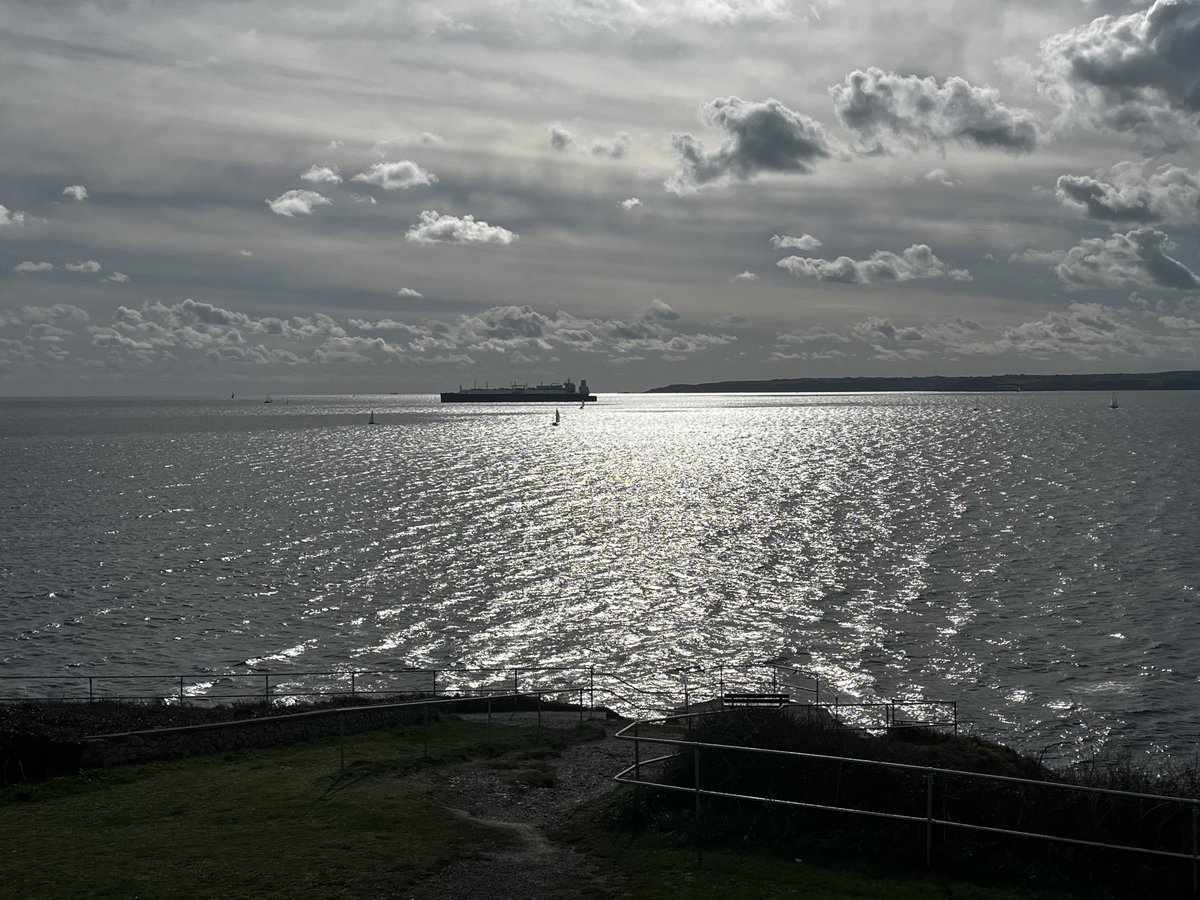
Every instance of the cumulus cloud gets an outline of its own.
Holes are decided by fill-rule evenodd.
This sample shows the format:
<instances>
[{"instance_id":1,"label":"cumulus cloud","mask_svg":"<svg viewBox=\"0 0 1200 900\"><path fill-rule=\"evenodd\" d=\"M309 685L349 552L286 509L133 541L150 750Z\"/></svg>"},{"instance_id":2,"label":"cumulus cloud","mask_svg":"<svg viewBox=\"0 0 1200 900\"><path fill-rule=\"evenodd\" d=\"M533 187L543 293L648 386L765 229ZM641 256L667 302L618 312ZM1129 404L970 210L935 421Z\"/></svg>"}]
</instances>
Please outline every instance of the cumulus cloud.
<instances>
[{"instance_id":1,"label":"cumulus cloud","mask_svg":"<svg viewBox=\"0 0 1200 900\"><path fill-rule=\"evenodd\" d=\"M823 126L807 116L795 112L773 98L762 102L748 101L733 96L713 100L700 105L699 118L707 126L723 131L727 135L716 150L705 151L702 142L688 133L672 133L668 142L679 167L663 185L669 192L680 194L690 193L708 186L727 184L736 180L745 181L764 173L806 174L818 161L831 157L837 152L835 143Z\"/></svg>"},{"instance_id":2,"label":"cumulus cloud","mask_svg":"<svg viewBox=\"0 0 1200 900\"><path fill-rule=\"evenodd\" d=\"M73 263L68 263L63 266L68 271L80 273L97 273L102 270L102 266L96 260L86 260Z\"/></svg>"},{"instance_id":3,"label":"cumulus cloud","mask_svg":"<svg viewBox=\"0 0 1200 900\"><path fill-rule=\"evenodd\" d=\"M106 282L123 284L130 282L130 277L123 273L115 270L101 280Z\"/></svg>"},{"instance_id":4,"label":"cumulus cloud","mask_svg":"<svg viewBox=\"0 0 1200 900\"><path fill-rule=\"evenodd\" d=\"M417 186L427 186L438 182L437 176L423 169L414 162L406 160L373 164L367 171L354 175L351 180L375 185L385 190L405 190Z\"/></svg>"},{"instance_id":5,"label":"cumulus cloud","mask_svg":"<svg viewBox=\"0 0 1200 900\"><path fill-rule=\"evenodd\" d=\"M630 211L643 205L641 200L635 197L631 197L621 201L620 206L626 211Z\"/></svg>"},{"instance_id":6,"label":"cumulus cloud","mask_svg":"<svg viewBox=\"0 0 1200 900\"><path fill-rule=\"evenodd\" d=\"M813 251L822 246L822 242L811 234L806 233L799 237L776 234L770 238L770 245L777 249L798 249L806 251Z\"/></svg>"},{"instance_id":7,"label":"cumulus cloud","mask_svg":"<svg viewBox=\"0 0 1200 900\"><path fill-rule=\"evenodd\" d=\"M519 235L501 226L493 226L483 221L476 221L472 214L459 217L440 214L435 210L425 210L420 213L420 222L409 228L406 234L406 240L418 243L456 243L460 244L477 243L508 245L519 239Z\"/></svg>"},{"instance_id":8,"label":"cumulus cloud","mask_svg":"<svg viewBox=\"0 0 1200 900\"><path fill-rule=\"evenodd\" d=\"M561 152L568 152L574 145L574 139L569 130L557 123L552 123L548 128L548 138L550 146L555 150Z\"/></svg>"},{"instance_id":9,"label":"cumulus cloud","mask_svg":"<svg viewBox=\"0 0 1200 900\"><path fill-rule=\"evenodd\" d=\"M1038 129L1032 112L1002 105L993 89L978 87L955 75L941 82L932 77L904 76L871 67L849 73L843 83L830 88L836 113L844 125L858 134L861 143L867 152L890 152L900 148L918 150L930 145L941 147L952 142L1017 153L1032 151L1037 145Z\"/></svg>"},{"instance_id":10,"label":"cumulus cloud","mask_svg":"<svg viewBox=\"0 0 1200 900\"><path fill-rule=\"evenodd\" d=\"M320 166L313 164L307 171L301 174L300 178L315 183L324 183L337 184L343 181L336 166Z\"/></svg>"},{"instance_id":11,"label":"cumulus cloud","mask_svg":"<svg viewBox=\"0 0 1200 900\"><path fill-rule=\"evenodd\" d=\"M550 123L547 133L550 147L559 152L568 152L575 149L597 158L622 159L630 153L631 141L627 132L619 132L611 138L596 138L588 141L582 146L572 133L560 123Z\"/></svg>"},{"instance_id":12,"label":"cumulus cloud","mask_svg":"<svg viewBox=\"0 0 1200 900\"><path fill-rule=\"evenodd\" d=\"M278 215L289 217L300 215L311 215L316 207L324 205L329 205L333 202L319 193L307 190L288 190L273 200L265 201L272 212Z\"/></svg>"},{"instance_id":13,"label":"cumulus cloud","mask_svg":"<svg viewBox=\"0 0 1200 900\"><path fill-rule=\"evenodd\" d=\"M63 189L62 194L70 197L77 201L81 202L88 197L88 191L86 187L82 185L69 185Z\"/></svg>"},{"instance_id":14,"label":"cumulus cloud","mask_svg":"<svg viewBox=\"0 0 1200 900\"><path fill-rule=\"evenodd\" d=\"M14 266L14 271L20 274L29 274L53 271L54 267L50 262L45 262L23 261Z\"/></svg>"},{"instance_id":15,"label":"cumulus cloud","mask_svg":"<svg viewBox=\"0 0 1200 900\"><path fill-rule=\"evenodd\" d=\"M1134 133L1146 140L1169 144L1181 143L1195 134L1196 115L1200 110L1200 4L1188 0L1158 0L1148 9L1121 16L1101 16L1090 23L1052 37L1042 43L1040 79L1043 91L1061 104L1069 117L1081 118L1088 124Z\"/></svg>"},{"instance_id":16,"label":"cumulus cloud","mask_svg":"<svg viewBox=\"0 0 1200 900\"><path fill-rule=\"evenodd\" d=\"M914 244L899 254L888 251L875 251L867 260L857 260L844 256L831 260L793 256L778 261L777 265L798 277L806 277L824 281L864 284L934 278L947 278L960 281L971 280L970 272L963 269L952 269L935 255L926 244Z\"/></svg>"},{"instance_id":17,"label":"cumulus cloud","mask_svg":"<svg viewBox=\"0 0 1200 900\"><path fill-rule=\"evenodd\" d=\"M748 270L746 270L734 276L731 280L731 282L746 281L754 281L758 280L758 275Z\"/></svg>"},{"instance_id":18,"label":"cumulus cloud","mask_svg":"<svg viewBox=\"0 0 1200 900\"><path fill-rule=\"evenodd\" d=\"M0 227L8 227L24 225L26 221L26 215L23 211L10 210L6 207L0 204Z\"/></svg>"},{"instance_id":19,"label":"cumulus cloud","mask_svg":"<svg viewBox=\"0 0 1200 900\"><path fill-rule=\"evenodd\" d=\"M398 296L416 298L423 298L424 295L414 289L407 287L403 287L397 291Z\"/></svg>"},{"instance_id":20,"label":"cumulus cloud","mask_svg":"<svg viewBox=\"0 0 1200 900\"><path fill-rule=\"evenodd\" d=\"M947 187L954 187L960 184L960 181L951 177L947 170L940 168L936 168L929 171L923 176L924 180Z\"/></svg>"},{"instance_id":21,"label":"cumulus cloud","mask_svg":"<svg viewBox=\"0 0 1200 900\"><path fill-rule=\"evenodd\" d=\"M1123 234L1115 233L1107 238L1088 239L1067 251L1065 258L1056 266L1055 271L1060 281L1070 289L1099 288L1115 289L1136 288L1192 289L1200 286L1200 279L1181 262L1167 255L1172 246L1167 235L1157 229L1141 228Z\"/></svg>"},{"instance_id":22,"label":"cumulus cloud","mask_svg":"<svg viewBox=\"0 0 1200 900\"><path fill-rule=\"evenodd\" d=\"M1193 225L1200 221L1200 178L1180 166L1165 164L1147 174L1143 165L1132 162L1119 162L1102 179L1086 176L1064 175L1057 179L1056 196L1063 205L1088 218L1104 221L1153 224Z\"/></svg>"}]
</instances>

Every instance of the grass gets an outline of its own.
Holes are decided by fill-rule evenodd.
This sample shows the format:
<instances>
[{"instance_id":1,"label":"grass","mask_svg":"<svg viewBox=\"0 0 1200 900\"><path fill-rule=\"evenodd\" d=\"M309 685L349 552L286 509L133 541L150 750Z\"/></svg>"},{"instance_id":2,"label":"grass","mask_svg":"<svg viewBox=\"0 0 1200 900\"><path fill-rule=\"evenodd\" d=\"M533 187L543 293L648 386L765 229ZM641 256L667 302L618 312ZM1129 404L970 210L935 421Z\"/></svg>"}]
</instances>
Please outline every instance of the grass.
<instances>
[{"instance_id":1,"label":"grass","mask_svg":"<svg viewBox=\"0 0 1200 900\"><path fill-rule=\"evenodd\" d=\"M435 772L466 761L505 758L539 748L554 753L570 736L517 728L493 728L448 718L425 729L415 727L355 736L342 771L337 740L325 739L298 746L110 770L95 770L38 784L24 785L0 793L0 832L6 835L0 854L0 880L6 897L171 897L184 898L289 896L320 898L398 896L453 859L504 846L507 836L451 815L441 806Z\"/></svg>"},{"instance_id":2,"label":"grass","mask_svg":"<svg viewBox=\"0 0 1200 900\"><path fill-rule=\"evenodd\" d=\"M0 791L0 880L5 898L240 897L357 898L422 896L422 887L451 861L514 848L512 835L451 814L444 808L446 778L463 767L480 766L530 791L555 785L553 760L569 742L599 737L598 728L568 731L487 725L447 717L430 724L348 737L344 769L337 738L287 747L89 772ZM551 837L594 861L599 877L571 887L571 896L659 898L823 898L989 900L1036 900L1069 895L977 883L888 866L881 852L869 864L827 848L755 845L711 827L699 851L686 814L660 814L649 820L626 792L582 809Z\"/></svg>"}]
</instances>

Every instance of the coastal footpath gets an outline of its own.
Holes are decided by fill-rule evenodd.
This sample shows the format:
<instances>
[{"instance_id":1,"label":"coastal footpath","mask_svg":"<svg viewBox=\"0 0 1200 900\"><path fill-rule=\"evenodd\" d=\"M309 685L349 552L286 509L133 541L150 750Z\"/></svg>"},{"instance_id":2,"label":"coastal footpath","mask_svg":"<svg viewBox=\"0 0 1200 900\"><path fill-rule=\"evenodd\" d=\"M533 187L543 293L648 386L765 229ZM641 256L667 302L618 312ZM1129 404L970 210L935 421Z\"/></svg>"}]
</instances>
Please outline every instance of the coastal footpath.
<instances>
[{"instance_id":1,"label":"coastal footpath","mask_svg":"<svg viewBox=\"0 0 1200 900\"><path fill-rule=\"evenodd\" d=\"M1014 374L978 376L857 377L777 379L756 381L724 381L695 384L675 384L650 389L644 393L756 393L779 392L815 393L926 392L963 392L970 393L1036 391L1090 391L1200 390L1200 371L1172 371L1155 373L1130 373L1055 375Z\"/></svg>"}]
</instances>

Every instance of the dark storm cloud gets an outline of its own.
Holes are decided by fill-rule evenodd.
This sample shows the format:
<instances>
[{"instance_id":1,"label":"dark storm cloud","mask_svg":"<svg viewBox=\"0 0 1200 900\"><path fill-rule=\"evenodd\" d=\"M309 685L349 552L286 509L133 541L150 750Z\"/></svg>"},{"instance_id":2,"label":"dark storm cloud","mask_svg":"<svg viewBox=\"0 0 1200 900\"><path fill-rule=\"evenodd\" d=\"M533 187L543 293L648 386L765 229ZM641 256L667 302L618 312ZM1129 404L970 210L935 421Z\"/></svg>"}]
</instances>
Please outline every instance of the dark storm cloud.
<instances>
[{"instance_id":1,"label":"dark storm cloud","mask_svg":"<svg viewBox=\"0 0 1200 900\"><path fill-rule=\"evenodd\" d=\"M1104 180L1088 176L1063 175L1057 179L1056 196L1066 206L1089 218L1104 221L1143 223L1193 224L1200 220L1200 181L1194 173L1175 165L1163 165L1147 175L1138 163L1122 162L1113 166Z\"/></svg>"},{"instance_id":2,"label":"dark storm cloud","mask_svg":"<svg viewBox=\"0 0 1200 900\"><path fill-rule=\"evenodd\" d=\"M1105 16L1042 42L1042 88L1067 108L1083 103L1086 117L1093 123L1177 143L1193 128L1200 108L1200 4L1192 0L1158 0L1147 10L1123 16Z\"/></svg>"},{"instance_id":3,"label":"dark storm cloud","mask_svg":"<svg viewBox=\"0 0 1200 900\"><path fill-rule=\"evenodd\" d=\"M689 133L671 133L670 148L680 167L664 184L668 191L680 194L693 192L706 186L725 184L734 180L748 180L761 173L807 174L818 161L832 157L837 151L834 140L818 122L785 106L777 100L769 99L764 102L745 101L733 96L713 100L700 105L699 117L704 124L725 132L726 136L718 148L712 152L705 151L702 142Z\"/></svg>"},{"instance_id":4,"label":"dark storm cloud","mask_svg":"<svg viewBox=\"0 0 1200 900\"><path fill-rule=\"evenodd\" d=\"M1117 289L1136 288L1192 289L1200 286L1200 279L1182 263L1166 254L1171 246L1167 234L1155 229L1141 228L1123 234L1115 233L1108 238L1087 239L1071 249L1055 269L1060 280L1070 289L1097 288Z\"/></svg>"},{"instance_id":5,"label":"dark storm cloud","mask_svg":"<svg viewBox=\"0 0 1200 900\"><path fill-rule=\"evenodd\" d=\"M914 244L899 254L889 251L875 251L867 260L855 260L846 256L831 260L791 256L778 261L777 265L797 276L823 281L864 284L932 278L947 278L960 281L972 280L968 270L953 269L937 257L926 244Z\"/></svg>"},{"instance_id":6,"label":"dark storm cloud","mask_svg":"<svg viewBox=\"0 0 1200 900\"><path fill-rule=\"evenodd\" d=\"M1018 153L1031 152L1038 143L1038 128L1032 113L1000 104L995 90L975 86L955 75L941 82L932 77L903 76L873 67L851 72L842 83L830 89L836 113L844 125L857 133L864 149L870 152L890 151L899 146L913 150L955 142Z\"/></svg>"}]
</instances>

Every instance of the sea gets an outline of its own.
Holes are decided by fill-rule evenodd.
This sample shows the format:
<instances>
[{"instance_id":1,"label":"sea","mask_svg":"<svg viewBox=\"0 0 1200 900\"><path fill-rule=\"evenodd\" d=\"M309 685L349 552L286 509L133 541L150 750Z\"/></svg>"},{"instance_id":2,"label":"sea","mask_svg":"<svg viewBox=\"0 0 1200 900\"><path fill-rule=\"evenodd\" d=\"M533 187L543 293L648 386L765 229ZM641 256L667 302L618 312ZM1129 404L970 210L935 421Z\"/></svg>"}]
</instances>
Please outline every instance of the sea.
<instances>
[{"instance_id":1,"label":"sea","mask_svg":"<svg viewBox=\"0 0 1200 900\"><path fill-rule=\"evenodd\" d=\"M147 399L0 399L0 693L79 687L79 678L186 673L188 696L201 699L222 673L416 669L601 671L643 690L678 694L688 677L768 661L810 673L840 702L954 700L962 728L1053 759L1074 761L1125 748L1169 762L1193 758L1200 738L1200 392L1120 393L1081 392L981 394L605 394L587 407L540 405L441 405L435 396L381 395Z\"/></svg>"}]
</instances>

